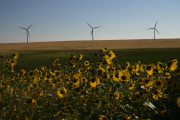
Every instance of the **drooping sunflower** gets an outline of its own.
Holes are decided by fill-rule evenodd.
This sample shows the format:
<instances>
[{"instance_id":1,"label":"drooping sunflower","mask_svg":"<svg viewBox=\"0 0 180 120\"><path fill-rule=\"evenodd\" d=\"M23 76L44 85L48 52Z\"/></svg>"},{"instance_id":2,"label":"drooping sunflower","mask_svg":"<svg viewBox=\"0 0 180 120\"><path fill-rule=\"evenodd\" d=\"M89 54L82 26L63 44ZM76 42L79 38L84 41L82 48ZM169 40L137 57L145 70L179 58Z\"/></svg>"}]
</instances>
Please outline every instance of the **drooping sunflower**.
<instances>
[{"instance_id":1,"label":"drooping sunflower","mask_svg":"<svg viewBox=\"0 0 180 120\"><path fill-rule=\"evenodd\" d=\"M97 69L99 75L102 76L105 71L106 73L106 70L104 68L100 67Z\"/></svg>"},{"instance_id":2,"label":"drooping sunflower","mask_svg":"<svg viewBox=\"0 0 180 120\"><path fill-rule=\"evenodd\" d=\"M156 90L152 93L153 99L158 100L158 99L163 97L163 92L159 90Z\"/></svg>"},{"instance_id":3,"label":"drooping sunflower","mask_svg":"<svg viewBox=\"0 0 180 120\"><path fill-rule=\"evenodd\" d=\"M21 69L20 73L21 75L25 75L25 70L23 69Z\"/></svg>"},{"instance_id":4,"label":"drooping sunflower","mask_svg":"<svg viewBox=\"0 0 180 120\"><path fill-rule=\"evenodd\" d=\"M164 70L168 68L167 67L166 64L159 62L157 64L157 68L159 72L159 73L163 73Z\"/></svg>"},{"instance_id":5,"label":"drooping sunflower","mask_svg":"<svg viewBox=\"0 0 180 120\"><path fill-rule=\"evenodd\" d=\"M108 50L107 47L104 47L103 50L105 52L109 51Z\"/></svg>"},{"instance_id":6,"label":"drooping sunflower","mask_svg":"<svg viewBox=\"0 0 180 120\"><path fill-rule=\"evenodd\" d=\"M169 61L167 64L168 68L170 71L171 72L172 71L173 72L177 67L177 63L175 62Z\"/></svg>"},{"instance_id":7,"label":"drooping sunflower","mask_svg":"<svg viewBox=\"0 0 180 120\"><path fill-rule=\"evenodd\" d=\"M95 87L100 84L100 81L98 77L93 77L90 81L90 83L91 87Z\"/></svg>"},{"instance_id":8,"label":"drooping sunflower","mask_svg":"<svg viewBox=\"0 0 180 120\"><path fill-rule=\"evenodd\" d=\"M130 76L129 72L128 72L124 70L125 71L120 71L119 76L120 80L123 81L128 81L130 77Z\"/></svg>"},{"instance_id":9,"label":"drooping sunflower","mask_svg":"<svg viewBox=\"0 0 180 120\"><path fill-rule=\"evenodd\" d=\"M83 57L83 55L81 54L79 54L79 59L80 61Z\"/></svg>"},{"instance_id":10,"label":"drooping sunflower","mask_svg":"<svg viewBox=\"0 0 180 120\"><path fill-rule=\"evenodd\" d=\"M67 92L68 91L64 88L66 87L62 87L58 89L57 94L59 97L64 98L66 96Z\"/></svg>"}]
</instances>

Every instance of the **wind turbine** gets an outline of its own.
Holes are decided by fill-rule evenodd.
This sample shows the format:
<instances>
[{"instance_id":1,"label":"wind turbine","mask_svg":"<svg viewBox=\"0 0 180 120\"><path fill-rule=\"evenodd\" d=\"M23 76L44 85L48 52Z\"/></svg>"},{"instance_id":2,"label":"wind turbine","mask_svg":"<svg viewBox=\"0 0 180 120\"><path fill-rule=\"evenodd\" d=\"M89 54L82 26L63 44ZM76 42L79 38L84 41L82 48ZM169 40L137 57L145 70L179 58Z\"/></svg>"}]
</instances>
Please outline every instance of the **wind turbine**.
<instances>
[{"instance_id":1,"label":"wind turbine","mask_svg":"<svg viewBox=\"0 0 180 120\"><path fill-rule=\"evenodd\" d=\"M159 33L156 28L155 28L157 23L159 21L157 21L154 27L154 28L149 28L146 30L153 29L154 29L154 40L155 38L155 30L158 32L159 35Z\"/></svg>"},{"instance_id":2,"label":"wind turbine","mask_svg":"<svg viewBox=\"0 0 180 120\"><path fill-rule=\"evenodd\" d=\"M28 30L34 23L30 25L26 30L26 28L18 27L21 28L27 31L27 44L28 42L28 34L30 39L30 35Z\"/></svg>"},{"instance_id":3,"label":"wind turbine","mask_svg":"<svg viewBox=\"0 0 180 120\"><path fill-rule=\"evenodd\" d=\"M102 26L92 28L88 23L87 23L92 29L92 31L90 36L90 38L92 34L92 42L93 40L93 29L101 27Z\"/></svg>"}]
</instances>

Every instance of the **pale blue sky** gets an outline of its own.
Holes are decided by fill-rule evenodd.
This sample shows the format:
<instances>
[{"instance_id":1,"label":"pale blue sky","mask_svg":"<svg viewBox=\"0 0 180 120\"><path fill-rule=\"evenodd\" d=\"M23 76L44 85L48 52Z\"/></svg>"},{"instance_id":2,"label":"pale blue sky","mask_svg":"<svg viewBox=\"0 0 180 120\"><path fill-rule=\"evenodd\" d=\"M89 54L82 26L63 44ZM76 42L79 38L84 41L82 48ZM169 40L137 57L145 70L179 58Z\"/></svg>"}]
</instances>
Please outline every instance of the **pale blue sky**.
<instances>
[{"instance_id":1,"label":"pale blue sky","mask_svg":"<svg viewBox=\"0 0 180 120\"><path fill-rule=\"evenodd\" d=\"M91 32L91 28L87 25L87 21L92 27L103 26L94 30L94 40L104 40L127 39L153 39L154 35L154 30L145 30L153 27L158 19L158 22L156 28L160 34L156 33L156 38L180 38L180 0L0 0L0 43L27 43L26 31L18 27L27 27L34 23L32 27L29 29L30 35L29 42L61 41L74 40L93 40L90 36Z\"/></svg>"}]
</instances>

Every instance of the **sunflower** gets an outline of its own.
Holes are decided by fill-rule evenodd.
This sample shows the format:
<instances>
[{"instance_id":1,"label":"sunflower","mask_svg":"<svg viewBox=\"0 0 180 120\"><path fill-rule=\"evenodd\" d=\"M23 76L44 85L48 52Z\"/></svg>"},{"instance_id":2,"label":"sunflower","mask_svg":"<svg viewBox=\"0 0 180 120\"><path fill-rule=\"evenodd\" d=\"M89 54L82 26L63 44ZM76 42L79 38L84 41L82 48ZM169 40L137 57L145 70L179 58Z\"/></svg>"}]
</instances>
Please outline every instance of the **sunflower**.
<instances>
[{"instance_id":1,"label":"sunflower","mask_svg":"<svg viewBox=\"0 0 180 120\"><path fill-rule=\"evenodd\" d=\"M163 75L164 79L170 79L171 78L171 74L167 72L166 72L164 76Z\"/></svg>"},{"instance_id":2,"label":"sunflower","mask_svg":"<svg viewBox=\"0 0 180 120\"><path fill-rule=\"evenodd\" d=\"M174 59L170 59L172 60L168 62L167 65L170 71L174 71L177 67L177 64L178 62L176 58L172 58Z\"/></svg>"},{"instance_id":3,"label":"sunflower","mask_svg":"<svg viewBox=\"0 0 180 120\"><path fill-rule=\"evenodd\" d=\"M62 87L58 89L57 94L59 97L64 98L66 96L67 90L63 87Z\"/></svg>"},{"instance_id":4,"label":"sunflower","mask_svg":"<svg viewBox=\"0 0 180 120\"><path fill-rule=\"evenodd\" d=\"M14 53L16 54L13 54L13 58L16 59L18 58L18 53Z\"/></svg>"},{"instance_id":5,"label":"sunflower","mask_svg":"<svg viewBox=\"0 0 180 120\"><path fill-rule=\"evenodd\" d=\"M147 71L148 75L152 75L153 73L153 69L157 67L152 64L149 65L146 66L146 73Z\"/></svg>"},{"instance_id":6,"label":"sunflower","mask_svg":"<svg viewBox=\"0 0 180 120\"><path fill-rule=\"evenodd\" d=\"M108 50L107 47L104 47L103 50L105 52L109 51Z\"/></svg>"},{"instance_id":7,"label":"sunflower","mask_svg":"<svg viewBox=\"0 0 180 120\"><path fill-rule=\"evenodd\" d=\"M113 80L115 81L119 81L120 80L120 76L118 75L120 75L120 71L118 70L116 71L114 71L113 76Z\"/></svg>"},{"instance_id":8,"label":"sunflower","mask_svg":"<svg viewBox=\"0 0 180 120\"><path fill-rule=\"evenodd\" d=\"M87 61L85 61L84 64L85 66L89 66L89 62Z\"/></svg>"},{"instance_id":9,"label":"sunflower","mask_svg":"<svg viewBox=\"0 0 180 120\"><path fill-rule=\"evenodd\" d=\"M180 108L180 97L178 97L177 100L177 104Z\"/></svg>"},{"instance_id":10,"label":"sunflower","mask_svg":"<svg viewBox=\"0 0 180 120\"><path fill-rule=\"evenodd\" d=\"M58 111L56 114L56 116L60 117L60 119L63 115L63 112L62 111Z\"/></svg>"},{"instance_id":11,"label":"sunflower","mask_svg":"<svg viewBox=\"0 0 180 120\"><path fill-rule=\"evenodd\" d=\"M134 89L135 85L135 84L131 82L130 84L129 82L129 90L130 90Z\"/></svg>"},{"instance_id":12,"label":"sunflower","mask_svg":"<svg viewBox=\"0 0 180 120\"><path fill-rule=\"evenodd\" d=\"M95 86L100 84L100 81L98 77L93 77L90 81L91 88L92 87L97 87Z\"/></svg>"},{"instance_id":13,"label":"sunflower","mask_svg":"<svg viewBox=\"0 0 180 120\"><path fill-rule=\"evenodd\" d=\"M73 84L77 87L78 87L80 82L79 79L80 78L74 77Z\"/></svg>"},{"instance_id":14,"label":"sunflower","mask_svg":"<svg viewBox=\"0 0 180 120\"><path fill-rule=\"evenodd\" d=\"M130 74L128 72L124 71L120 71L119 76L120 80L123 81L128 81L130 77Z\"/></svg>"},{"instance_id":15,"label":"sunflower","mask_svg":"<svg viewBox=\"0 0 180 120\"><path fill-rule=\"evenodd\" d=\"M83 55L81 54L79 54L79 59L80 61L83 57Z\"/></svg>"},{"instance_id":16,"label":"sunflower","mask_svg":"<svg viewBox=\"0 0 180 120\"><path fill-rule=\"evenodd\" d=\"M109 79L110 77L110 75L106 72L104 72L104 74L102 76L103 79Z\"/></svg>"},{"instance_id":17,"label":"sunflower","mask_svg":"<svg viewBox=\"0 0 180 120\"><path fill-rule=\"evenodd\" d=\"M94 101L96 105L100 105L101 104L101 100L97 98L98 99L94 99L96 100Z\"/></svg>"},{"instance_id":18,"label":"sunflower","mask_svg":"<svg viewBox=\"0 0 180 120\"><path fill-rule=\"evenodd\" d=\"M124 116L123 120L130 120L131 119L131 115L126 115L128 114L124 115Z\"/></svg>"},{"instance_id":19,"label":"sunflower","mask_svg":"<svg viewBox=\"0 0 180 120\"><path fill-rule=\"evenodd\" d=\"M134 98L137 100L141 100L141 94L140 96L139 92L137 92L134 94Z\"/></svg>"},{"instance_id":20,"label":"sunflower","mask_svg":"<svg viewBox=\"0 0 180 120\"><path fill-rule=\"evenodd\" d=\"M29 98L27 102L29 103L30 107L35 107L37 103L34 99L30 98Z\"/></svg>"},{"instance_id":21,"label":"sunflower","mask_svg":"<svg viewBox=\"0 0 180 120\"><path fill-rule=\"evenodd\" d=\"M98 68L102 66L102 63L101 62L97 62L96 65L97 69Z\"/></svg>"},{"instance_id":22,"label":"sunflower","mask_svg":"<svg viewBox=\"0 0 180 120\"><path fill-rule=\"evenodd\" d=\"M153 84L153 79L151 78L144 78L143 86L145 86L147 88L151 87Z\"/></svg>"},{"instance_id":23,"label":"sunflower","mask_svg":"<svg viewBox=\"0 0 180 120\"><path fill-rule=\"evenodd\" d=\"M17 64L17 63L16 59L10 59L10 63L12 67L13 66L16 64Z\"/></svg>"},{"instance_id":24,"label":"sunflower","mask_svg":"<svg viewBox=\"0 0 180 120\"><path fill-rule=\"evenodd\" d=\"M104 68L100 67L97 69L99 75L102 76L105 71L106 73L106 70Z\"/></svg>"},{"instance_id":25,"label":"sunflower","mask_svg":"<svg viewBox=\"0 0 180 120\"><path fill-rule=\"evenodd\" d=\"M114 94L115 99L119 99L119 94L120 93L116 92Z\"/></svg>"},{"instance_id":26,"label":"sunflower","mask_svg":"<svg viewBox=\"0 0 180 120\"><path fill-rule=\"evenodd\" d=\"M156 90L152 93L153 99L158 100L158 99L163 97L163 92L158 90Z\"/></svg>"},{"instance_id":27,"label":"sunflower","mask_svg":"<svg viewBox=\"0 0 180 120\"><path fill-rule=\"evenodd\" d=\"M111 51L109 51L108 55L111 60L117 56Z\"/></svg>"},{"instance_id":28,"label":"sunflower","mask_svg":"<svg viewBox=\"0 0 180 120\"><path fill-rule=\"evenodd\" d=\"M171 86L172 86L173 90L177 90L176 89L178 90L179 89L179 85L178 82L173 82Z\"/></svg>"},{"instance_id":29,"label":"sunflower","mask_svg":"<svg viewBox=\"0 0 180 120\"><path fill-rule=\"evenodd\" d=\"M20 73L21 75L25 75L25 70L23 69L21 69Z\"/></svg>"},{"instance_id":30,"label":"sunflower","mask_svg":"<svg viewBox=\"0 0 180 120\"><path fill-rule=\"evenodd\" d=\"M162 88L164 84L163 80L162 80L158 78L158 80L156 81L154 86L157 88Z\"/></svg>"},{"instance_id":31,"label":"sunflower","mask_svg":"<svg viewBox=\"0 0 180 120\"><path fill-rule=\"evenodd\" d=\"M103 58L105 59L107 64L110 65L112 65L112 59L107 55L106 54Z\"/></svg>"},{"instance_id":32,"label":"sunflower","mask_svg":"<svg viewBox=\"0 0 180 120\"><path fill-rule=\"evenodd\" d=\"M168 68L167 67L166 64L159 62L157 64L157 68L159 72L159 73L163 73L164 70Z\"/></svg>"},{"instance_id":33,"label":"sunflower","mask_svg":"<svg viewBox=\"0 0 180 120\"><path fill-rule=\"evenodd\" d=\"M87 99L81 99L81 103L83 104L87 104L85 103L89 100Z\"/></svg>"},{"instance_id":34,"label":"sunflower","mask_svg":"<svg viewBox=\"0 0 180 120\"><path fill-rule=\"evenodd\" d=\"M137 80L138 84L143 85L144 81L144 78L138 78Z\"/></svg>"}]
</instances>

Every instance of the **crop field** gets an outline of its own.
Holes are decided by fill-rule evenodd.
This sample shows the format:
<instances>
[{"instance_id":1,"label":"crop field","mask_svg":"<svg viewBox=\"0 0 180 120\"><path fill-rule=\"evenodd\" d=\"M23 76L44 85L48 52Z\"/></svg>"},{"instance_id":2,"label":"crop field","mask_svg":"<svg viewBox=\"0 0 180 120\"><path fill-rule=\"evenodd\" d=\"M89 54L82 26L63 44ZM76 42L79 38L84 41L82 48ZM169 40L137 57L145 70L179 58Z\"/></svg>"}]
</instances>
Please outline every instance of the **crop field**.
<instances>
[{"instance_id":1,"label":"crop field","mask_svg":"<svg viewBox=\"0 0 180 120\"><path fill-rule=\"evenodd\" d=\"M52 42L20 43L1 43L0 46L0 102L1 107L0 114L0 119L39 120L39 119L68 120L105 120L103 119L112 120L122 119L126 120L143 119L141 120L151 119L179 119L180 105L180 65L178 61L180 58L180 39L145 39L143 40L109 40L87 41L66 41Z\"/></svg>"}]
</instances>

